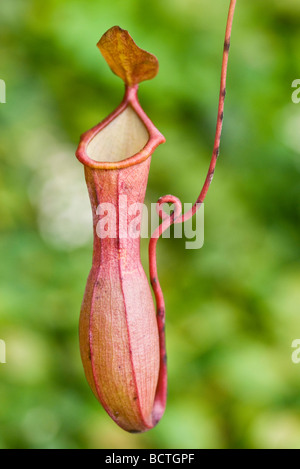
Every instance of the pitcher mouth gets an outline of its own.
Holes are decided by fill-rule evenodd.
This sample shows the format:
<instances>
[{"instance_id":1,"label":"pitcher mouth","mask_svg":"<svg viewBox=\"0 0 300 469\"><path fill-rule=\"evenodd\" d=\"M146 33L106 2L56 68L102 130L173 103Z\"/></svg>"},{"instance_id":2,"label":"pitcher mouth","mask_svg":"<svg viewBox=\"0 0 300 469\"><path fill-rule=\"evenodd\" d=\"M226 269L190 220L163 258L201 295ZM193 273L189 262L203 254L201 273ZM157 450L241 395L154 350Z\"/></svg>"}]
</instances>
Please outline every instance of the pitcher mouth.
<instances>
[{"instance_id":1,"label":"pitcher mouth","mask_svg":"<svg viewBox=\"0 0 300 469\"><path fill-rule=\"evenodd\" d=\"M119 106L105 119L94 127L82 135L76 153L78 160L86 166L96 169L122 169L142 162L152 155L153 152L158 145L165 142L165 138L158 130L151 121L140 106L137 96L138 85L133 86L126 86L123 100ZM116 137L114 140L114 131Z\"/></svg>"}]
</instances>

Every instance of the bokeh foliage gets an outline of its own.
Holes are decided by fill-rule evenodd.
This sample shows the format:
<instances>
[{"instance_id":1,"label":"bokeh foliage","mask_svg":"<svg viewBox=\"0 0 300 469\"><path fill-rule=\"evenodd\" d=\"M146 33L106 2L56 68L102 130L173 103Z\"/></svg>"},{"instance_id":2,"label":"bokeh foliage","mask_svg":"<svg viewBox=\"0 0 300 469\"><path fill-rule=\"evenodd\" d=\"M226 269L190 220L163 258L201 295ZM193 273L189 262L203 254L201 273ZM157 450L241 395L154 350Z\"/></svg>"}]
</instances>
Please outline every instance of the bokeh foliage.
<instances>
[{"instance_id":1,"label":"bokeh foliage","mask_svg":"<svg viewBox=\"0 0 300 469\"><path fill-rule=\"evenodd\" d=\"M104 118L122 100L123 83L111 73L95 46L101 35L115 23L128 30L139 46L158 56L161 70L155 80L141 84L140 99L143 107L168 140L153 156L146 201L155 202L161 194L174 193L184 202L194 202L204 180L212 148L215 127L222 47L228 1L188 0L112 0L3 0L0 7L1 77L7 83L7 104L0 104L0 224L1 228L0 337L7 343L7 365L0 364L0 448L300 448L300 367L291 362L291 341L300 337L299 198L300 106L291 102L291 82L300 76L300 3L294 0L238 0L231 50L223 138L216 174L205 205L205 244L201 250L184 250L184 240L161 240L158 247L159 272L167 307L167 341L169 364L169 393L167 411L158 427L144 435L126 434L111 421L94 398L84 378L78 347L78 321L80 306L91 261L91 229L90 210L82 168L74 156L80 134ZM142 258L147 263L147 241L142 242Z\"/></svg>"}]
</instances>

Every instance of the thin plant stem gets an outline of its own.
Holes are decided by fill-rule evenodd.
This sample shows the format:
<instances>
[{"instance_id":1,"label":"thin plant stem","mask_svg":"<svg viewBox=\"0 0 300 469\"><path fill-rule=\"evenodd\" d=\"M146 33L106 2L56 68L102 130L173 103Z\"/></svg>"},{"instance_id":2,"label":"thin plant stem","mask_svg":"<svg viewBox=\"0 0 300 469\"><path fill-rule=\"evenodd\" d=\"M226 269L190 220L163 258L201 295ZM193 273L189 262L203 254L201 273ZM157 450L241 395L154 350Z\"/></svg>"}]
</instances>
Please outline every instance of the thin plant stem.
<instances>
[{"instance_id":1,"label":"thin plant stem","mask_svg":"<svg viewBox=\"0 0 300 469\"><path fill-rule=\"evenodd\" d=\"M182 215L182 206L180 200L176 197L172 195L165 195L158 200L156 207L157 212L162 219L162 222L152 235L149 244L149 261L150 279L156 300L157 310L157 319L160 341L160 373L153 413L156 419L159 419L160 410L164 409L166 398L167 381L166 364L165 329L165 305L161 287L158 279L157 270L157 261L156 252L157 242L162 233L174 223L183 223L192 217L197 211L203 203L213 178L216 164L219 154L224 112L224 105L226 93L226 83L231 34L234 14L236 5L236 0L231 0L230 3L225 35L224 47L222 65L217 122L215 136L213 151L205 182L195 203L190 210ZM170 216L164 211L163 206L166 203L174 205L174 210Z\"/></svg>"}]
</instances>

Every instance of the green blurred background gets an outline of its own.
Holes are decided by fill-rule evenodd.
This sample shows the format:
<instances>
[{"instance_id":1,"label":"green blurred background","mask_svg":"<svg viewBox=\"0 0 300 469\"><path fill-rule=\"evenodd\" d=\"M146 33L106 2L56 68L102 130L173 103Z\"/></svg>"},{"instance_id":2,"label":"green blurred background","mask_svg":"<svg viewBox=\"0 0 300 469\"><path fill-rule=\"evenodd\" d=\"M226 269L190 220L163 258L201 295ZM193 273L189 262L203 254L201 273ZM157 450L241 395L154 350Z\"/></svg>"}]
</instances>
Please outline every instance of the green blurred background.
<instances>
[{"instance_id":1,"label":"green blurred background","mask_svg":"<svg viewBox=\"0 0 300 469\"><path fill-rule=\"evenodd\" d=\"M3 0L0 7L1 77L7 83L7 104L0 104L0 197L1 255L0 310L0 338L7 342L7 364L0 364L0 448L300 448L300 367L291 362L291 342L300 336L299 198L300 106L291 102L291 82L300 76L300 3L296 0L238 0L233 31L222 146L215 177L205 203L205 244L201 250L185 250L185 240L163 239L158 244L159 273L167 307L167 343L169 370L169 393L166 413L158 427L143 435L127 434L113 423L92 395L84 376L78 348L78 323L80 306L91 261L92 248L90 208L82 168L74 155L80 134L101 120L122 101L123 84L109 69L95 45L102 34L114 24L128 30L139 46L157 55L161 69L156 79L142 84L139 95L142 106L168 140L153 156L147 194L148 203L167 193L178 195L183 202L194 202L204 181L213 145L225 24L229 1L221 0L88 0ZM142 259L147 263L147 239L142 244Z\"/></svg>"}]
</instances>

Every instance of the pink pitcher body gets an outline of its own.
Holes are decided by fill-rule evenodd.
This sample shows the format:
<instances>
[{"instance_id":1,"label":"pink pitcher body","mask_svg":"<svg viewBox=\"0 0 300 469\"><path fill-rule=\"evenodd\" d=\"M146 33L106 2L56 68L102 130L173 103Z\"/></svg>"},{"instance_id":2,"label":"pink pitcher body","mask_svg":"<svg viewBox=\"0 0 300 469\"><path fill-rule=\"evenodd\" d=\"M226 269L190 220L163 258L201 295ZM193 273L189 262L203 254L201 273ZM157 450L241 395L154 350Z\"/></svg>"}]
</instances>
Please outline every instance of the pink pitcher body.
<instances>
[{"instance_id":1,"label":"pink pitcher body","mask_svg":"<svg viewBox=\"0 0 300 469\"><path fill-rule=\"evenodd\" d=\"M133 219L119 202L123 197L129 206L136 203L143 204L147 183L150 161L150 157L142 163L119 170L102 170L85 167L85 173L93 212L94 242L93 263L88 279L80 316L80 339L82 360L86 364L85 373L93 392L113 419L121 426L129 431L141 431L153 425L151 415L157 386L159 370L159 340L155 309L148 281L140 260L140 237L131 237L128 228ZM116 228L116 237L99 238L97 207L102 203L111 204L115 209L110 215L116 219L110 224ZM134 215L137 225L141 224L142 213ZM121 219L127 218L127 225L122 227L123 232L120 238L119 227L125 222ZM127 228L127 236L123 229Z\"/></svg>"},{"instance_id":2,"label":"pink pitcher body","mask_svg":"<svg viewBox=\"0 0 300 469\"><path fill-rule=\"evenodd\" d=\"M88 278L81 310L79 332L81 356L86 376L90 386L97 398L114 421L125 430L132 432L141 432L152 428L160 419L164 411L166 399L166 369L164 329L161 319L158 319L149 283L140 259L140 234L142 218L142 206L145 196L152 153L158 144L164 142L164 138L153 125L140 106L137 99L137 87L128 87L121 105L108 118L82 136L76 155L85 166L85 176L92 208L94 238L92 267ZM124 160L117 162L100 162L92 160L88 155L87 147L96 135L125 110L128 105L132 107L147 129L149 136L148 142L140 152Z\"/></svg>"}]
</instances>

